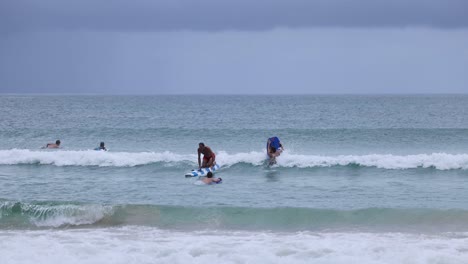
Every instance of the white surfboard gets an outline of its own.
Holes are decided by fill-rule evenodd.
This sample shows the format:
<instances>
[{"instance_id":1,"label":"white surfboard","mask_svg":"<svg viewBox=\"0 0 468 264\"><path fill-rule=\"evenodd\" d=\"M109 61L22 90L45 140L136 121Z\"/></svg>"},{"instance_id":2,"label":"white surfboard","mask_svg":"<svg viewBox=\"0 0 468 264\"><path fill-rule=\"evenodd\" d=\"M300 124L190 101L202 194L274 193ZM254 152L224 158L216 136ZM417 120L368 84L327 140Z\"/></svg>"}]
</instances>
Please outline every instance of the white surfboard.
<instances>
[{"instance_id":1,"label":"white surfboard","mask_svg":"<svg viewBox=\"0 0 468 264\"><path fill-rule=\"evenodd\" d=\"M204 168L197 170L193 170L185 174L185 177L191 177L206 176L209 171L210 173L210 171L214 173L220 169L220 165L216 164L215 165L209 168Z\"/></svg>"}]
</instances>

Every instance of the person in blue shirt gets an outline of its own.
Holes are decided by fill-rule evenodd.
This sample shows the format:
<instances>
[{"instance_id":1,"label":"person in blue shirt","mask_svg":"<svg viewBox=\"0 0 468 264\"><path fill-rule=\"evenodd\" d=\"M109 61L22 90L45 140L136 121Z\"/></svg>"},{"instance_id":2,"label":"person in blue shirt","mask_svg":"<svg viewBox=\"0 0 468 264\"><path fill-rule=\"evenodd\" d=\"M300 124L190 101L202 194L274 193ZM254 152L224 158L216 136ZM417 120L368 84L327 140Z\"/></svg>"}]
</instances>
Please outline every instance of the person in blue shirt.
<instances>
[{"instance_id":1,"label":"person in blue shirt","mask_svg":"<svg viewBox=\"0 0 468 264\"><path fill-rule=\"evenodd\" d=\"M281 153L284 149L283 145L281 143L279 138L275 136L275 137L268 138L267 143L267 148L266 146L267 152L267 154L270 159L270 164L272 164L276 163L276 157L280 156Z\"/></svg>"}]
</instances>

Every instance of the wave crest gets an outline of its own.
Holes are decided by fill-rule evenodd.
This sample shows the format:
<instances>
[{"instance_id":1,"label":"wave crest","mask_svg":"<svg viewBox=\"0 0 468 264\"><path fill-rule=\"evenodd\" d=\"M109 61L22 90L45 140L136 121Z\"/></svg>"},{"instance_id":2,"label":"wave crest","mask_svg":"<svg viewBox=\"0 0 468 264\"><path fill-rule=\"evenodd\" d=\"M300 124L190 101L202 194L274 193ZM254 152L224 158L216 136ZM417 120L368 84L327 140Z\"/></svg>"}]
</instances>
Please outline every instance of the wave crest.
<instances>
[{"instance_id":1,"label":"wave crest","mask_svg":"<svg viewBox=\"0 0 468 264\"><path fill-rule=\"evenodd\" d=\"M134 225L139 226L151 226L167 229L183 229L190 230L213 229L236 230L277 230L281 231L294 230L356 230L415 231L420 230L455 231L466 230L468 221L468 211L460 209L444 210L440 209L394 208L367 208L348 210L309 208L277 207L266 208L260 207L197 207L154 205L140 205L136 204L118 205L85 204L62 202L33 202L29 203L14 201L0 200L0 228L34 228L53 227L86 226L97 226L101 227Z\"/></svg>"},{"instance_id":2,"label":"wave crest","mask_svg":"<svg viewBox=\"0 0 468 264\"><path fill-rule=\"evenodd\" d=\"M102 152L90 150L84 151L37 151L15 149L11 150L0 150L0 165L10 165L33 164L63 166L93 166L130 167L161 163L176 166L181 163L185 166L195 166L197 158L196 154L177 154L169 151L161 152ZM383 169L403 169L432 168L440 170L461 169L468 170L468 154L455 154L441 153L406 155L379 154L359 155L338 155L334 156L312 155L302 155L285 152L277 160L277 166L287 168L297 167L302 168L315 168L339 166L352 166L373 167ZM264 152L235 153L231 154L221 150L217 155L217 160L219 164L229 167L239 164L248 164L254 166L261 166L265 164L266 156Z\"/></svg>"},{"instance_id":3,"label":"wave crest","mask_svg":"<svg viewBox=\"0 0 468 264\"><path fill-rule=\"evenodd\" d=\"M11 150L0 150L0 165L40 164L41 165L70 166L93 166L130 167L161 162L167 163L194 160L195 155L179 155L167 151L159 153L149 152L140 152L136 153L126 152L106 152L90 150L80 151L65 151L61 150L55 151L34 151L28 150L15 149Z\"/></svg>"},{"instance_id":4,"label":"wave crest","mask_svg":"<svg viewBox=\"0 0 468 264\"><path fill-rule=\"evenodd\" d=\"M95 224L102 220L107 216L111 216L113 213L113 208L110 206L86 204L85 205L77 204L43 203L26 203L7 201L0 202L0 225L15 226L21 226L52 227L71 226L88 225Z\"/></svg>"}]
</instances>

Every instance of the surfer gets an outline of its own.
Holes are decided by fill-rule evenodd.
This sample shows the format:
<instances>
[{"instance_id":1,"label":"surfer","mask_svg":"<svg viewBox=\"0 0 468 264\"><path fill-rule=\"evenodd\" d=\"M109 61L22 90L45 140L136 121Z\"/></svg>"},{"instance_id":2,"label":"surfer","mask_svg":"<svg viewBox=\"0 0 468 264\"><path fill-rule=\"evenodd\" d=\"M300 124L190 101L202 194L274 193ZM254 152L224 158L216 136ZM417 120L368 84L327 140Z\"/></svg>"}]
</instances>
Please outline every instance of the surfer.
<instances>
[{"instance_id":1,"label":"surfer","mask_svg":"<svg viewBox=\"0 0 468 264\"><path fill-rule=\"evenodd\" d=\"M46 148L54 149L55 148L60 148L60 144L61 144L60 140L56 140L55 144L53 143L47 143L45 147Z\"/></svg>"},{"instance_id":2,"label":"surfer","mask_svg":"<svg viewBox=\"0 0 468 264\"><path fill-rule=\"evenodd\" d=\"M267 154L270 159L270 164L272 164L276 163L276 157L280 156L280 155L284 148L280 141L278 137L275 136L275 137L268 138L267 143Z\"/></svg>"},{"instance_id":3,"label":"surfer","mask_svg":"<svg viewBox=\"0 0 468 264\"><path fill-rule=\"evenodd\" d=\"M215 154L211 149L210 147L204 145L206 144L202 143L203 142L199 143L198 154L198 160L199 168L207 168L212 166L216 164L215 159ZM201 154L203 154L203 163L201 163Z\"/></svg>"},{"instance_id":4,"label":"surfer","mask_svg":"<svg viewBox=\"0 0 468 264\"><path fill-rule=\"evenodd\" d=\"M100 146L94 149L95 150L102 150L107 151L106 146L105 148L105 143L104 142L100 142Z\"/></svg>"},{"instance_id":5,"label":"surfer","mask_svg":"<svg viewBox=\"0 0 468 264\"><path fill-rule=\"evenodd\" d=\"M222 178L213 178L213 174L212 172L208 172L206 177L203 178L202 181L203 182L206 184L219 183L222 181Z\"/></svg>"}]
</instances>

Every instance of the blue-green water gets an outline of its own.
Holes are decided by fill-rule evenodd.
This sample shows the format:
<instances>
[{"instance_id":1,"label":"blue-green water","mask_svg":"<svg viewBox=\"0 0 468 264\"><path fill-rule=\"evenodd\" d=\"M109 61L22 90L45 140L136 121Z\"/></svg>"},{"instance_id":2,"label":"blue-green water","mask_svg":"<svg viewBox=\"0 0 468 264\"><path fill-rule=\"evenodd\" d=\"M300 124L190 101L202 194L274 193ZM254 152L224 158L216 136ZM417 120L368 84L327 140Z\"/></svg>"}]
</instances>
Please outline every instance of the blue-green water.
<instances>
[{"instance_id":1,"label":"blue-green water","mask_svg":"<svg viewBox=\"0 0 468 264\"><path fill-rule=\"evenodd\" d=\"M396 242L418 245L408 249L408 256L424 247L429 258L415 259L413 263L426 263L438 257L445 260L439 263L457 263L468 258L467 251L458 242L468 240L468 157L468 95L360 96L163 96L61 96L1 95L0 103L0 235L11 237L22 243L38 236L62 243L56 232L79 232L79 237L95 236L112 244L113 236L120 232L176 237L171 243L193 242L204 232L217 231L206 238L216 240L220 234L228 239L242 238L246 244L253 243L251 237L261 235L270 248L282 247L301 255L308 251L289 244L301 237L306 244L315 241L317 234L331 243L327 250L344 253L345 249L332 234L339 233L340 241L365 240L353 253L359 261L373 263L377 250L365 251L375 243L389 251L398 249L391 246ZM223 184L207 186L199 184L198 179L184 177L185 173L197 166L196 150L200 141L214 149L222 169L215 175L223 178ZM265 142L270 136L279 136L285 148L274 167L266 166ZM436 236L438 243L453 251L441 252L426 246L427 239L413 238L418 235ZM62 141L62 149L46 150L40 147L57 139ZM101 141L105 141L108 152L93 151ZM256 259L257 255L245 252L243 264ZM338 258L324 258L319 254L322 263L337 263ZM131 240L122 239L122 245L138 241L134 236ZM296 263L308 258L297 257L286 261ZM175 262L184 263L195 259L175 258ZM383 257L379 263L390 263L395 259ZM35 251L44 250L33 243L29 246ZM264 254L281 254L273 249ZM234 256L223 262L237 262ZM159 244L145 243L150 248ZM406 260L402 254L397 262ZM52 260L35 258L38 262ZM284 242L280 236L290 236ZM190 249L187 254L197 257ZM169 254L166 248L160 254ZM161 262L171 262L161 257Z\"/></svg>"}]
</instances>

